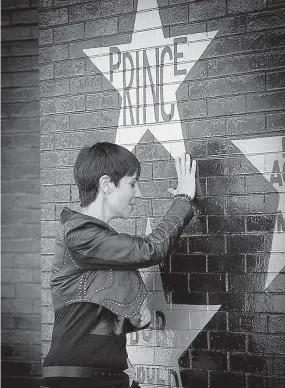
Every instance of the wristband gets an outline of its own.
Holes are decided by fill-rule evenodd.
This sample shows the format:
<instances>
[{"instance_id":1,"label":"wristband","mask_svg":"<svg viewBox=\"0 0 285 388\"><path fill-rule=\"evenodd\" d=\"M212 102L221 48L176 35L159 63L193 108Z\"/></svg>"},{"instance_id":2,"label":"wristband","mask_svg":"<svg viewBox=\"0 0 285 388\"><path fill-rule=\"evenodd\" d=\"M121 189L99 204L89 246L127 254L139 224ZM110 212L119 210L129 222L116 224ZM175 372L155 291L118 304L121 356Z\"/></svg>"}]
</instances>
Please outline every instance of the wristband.
<instances>
[{"instance_id":1,"label":"wristband","mask_svg":"<svg viewBox=\"0 0 285 388\"><path fill-rule=\"evenodd\" d=\"M187 194L182 193L180 194L176 194L173 199L174 200L178 198L179 200L179 198L181 199L185 199L190 203L192 204L193 203L193 199Z\"/></svg>"}]
</instances>

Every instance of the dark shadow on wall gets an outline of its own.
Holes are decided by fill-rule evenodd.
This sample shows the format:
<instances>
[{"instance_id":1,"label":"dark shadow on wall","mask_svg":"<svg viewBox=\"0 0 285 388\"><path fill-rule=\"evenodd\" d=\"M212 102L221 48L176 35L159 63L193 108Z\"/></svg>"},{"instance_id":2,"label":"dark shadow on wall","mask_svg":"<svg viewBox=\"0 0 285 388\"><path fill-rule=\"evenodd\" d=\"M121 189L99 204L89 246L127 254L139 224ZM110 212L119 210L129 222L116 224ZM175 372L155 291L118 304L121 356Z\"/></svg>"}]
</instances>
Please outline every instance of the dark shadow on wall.
<instances>
[{"instance_id":1,"label":"dark shadow on wall","mask_svg":"<svg viewBox=\"0 0 285 388\"><path fill-rule=\"evenodd\" d=\"M41 285L40 264L40 130L39 119L39 53L38 30L38 1L18 1L2 0L1 51L1 96L2 119L1 133L2 191L1 196L2 202L1 219L2 223L1 270L2 274L1 313L2 338L1 345L1 387L6 388L35 388L40 386L41 325L40 289Z\"/></svg>"}]
</instances>

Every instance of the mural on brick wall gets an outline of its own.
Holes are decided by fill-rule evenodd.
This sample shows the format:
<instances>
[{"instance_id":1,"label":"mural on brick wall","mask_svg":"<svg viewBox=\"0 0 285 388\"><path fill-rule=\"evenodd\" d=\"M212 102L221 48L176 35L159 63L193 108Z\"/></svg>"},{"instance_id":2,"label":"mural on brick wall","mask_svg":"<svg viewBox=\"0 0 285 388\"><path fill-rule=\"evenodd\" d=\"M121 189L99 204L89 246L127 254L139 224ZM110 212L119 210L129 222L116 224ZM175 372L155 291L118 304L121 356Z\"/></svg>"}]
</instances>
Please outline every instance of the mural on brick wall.
<instances>
[{"instance_id":1,"label":"mural on brick wall","mask_svg":"<svg viewBox=\"0 0 285 388\"><path fill-rule=\"evenodd\" d=\"M273 373L265 356L254 354L265 352L268 345L273 353L279 339L283 345L285 340L267 335L265 312L284 312L284 305L278 293L284 291L284 281L279 275L285 265L284 220L284 143L284 137L236 138L232 140L218 137L238 134L238 129L247 124L243 119L228 122L225 134L223 121L218 119L208 123L188 122L184 120L195 119L195 110L203 111L201 100L195 100L198 88L214 88L218 86L201 82L187 86L184 79L191 80L191 71L196 71L195 64L210 49L218 33L218 29L165 37L156 0L138 1L131 43L109 46L82 50L121 96L121 107L116 134L116 142L134 151L142 161L146 152L169 160L164 178L175 178L173 158L185 151L193 153L199 160L200 181L205 197L200 199L200 216L187 228L188 236L183 236L169 259L159 268L142 271L150 292L148 303L155 316L153 330L130 334L128 351L139 382L148 386L188 387L193 386L208 387L209 374L212 388L227 383L235 387L251 386L250 376L246 383L245 371L252 373ZM199 117L227 114L232 108L232 113L244 113L243 102L238 96L222 100L213 100ZM168 203L160 186L161 199L153 202L153 213L141 220L140 233L148 234L157 221L150 215L161 215ZM213 69L208 69L208 75L216 72L219 64L213 62ZM237 77L232 82L232 89L240 83ZM261 378L253 375L252 384ZM218 79L220 89L226 86Z\"/></svg>"},{"instance_id":2,"label":"mural on brick wall","mask_svg":"<svg viewBox=\"0 0 285 388\"><path fill-rule=\"evenodd\" d=\"M187 228L171 254L161 266L141 271L149 292L148 303L153 314L152 329L130 334L128 338L128 352L137 378L144 388L152 387L217 388L223 386L234 388L280 388L284 386L285 345L284 252L285 167L284 121L284 54L281 43L284 9L270 1L238 2L234 0L188 1L138 0L136 12L132 13L131 1L104 1L79 5L71 4L65 9L44 12L43 22L57 12L63 16L53 35L55 46L43 48L42 60L48 67L53 60L54 80L43 81L44 108L43 133L57 132L45 151L43 167L48 173L58 165L47 162L58 154L59 167L54 179L55 185L63 183L57 176L62 172L64 184L60 202L78 204L77 191L71 178L66 176L66 167L71 168L77 149L86 142L104 140L117 142L133 151L142 163L141 190L143 195L128 223L113 222L116 229L143 235L150 233L168 207L171 200L166 188L177 185L174 158L184 151L189 152L198 161L199 193L197 198L199 213ZM44 26L44 34L50 33L50 26ZM63 78L59 92L57 78Z\"/></svg>"}]
</instances>

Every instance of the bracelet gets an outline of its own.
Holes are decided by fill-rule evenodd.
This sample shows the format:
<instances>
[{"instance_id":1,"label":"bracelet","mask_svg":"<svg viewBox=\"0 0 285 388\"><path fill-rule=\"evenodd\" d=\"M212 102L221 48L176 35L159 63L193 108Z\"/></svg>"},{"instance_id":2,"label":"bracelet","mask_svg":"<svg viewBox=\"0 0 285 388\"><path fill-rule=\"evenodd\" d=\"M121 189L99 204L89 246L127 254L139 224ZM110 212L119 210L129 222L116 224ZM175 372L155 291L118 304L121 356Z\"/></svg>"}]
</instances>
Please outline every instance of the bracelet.
<instances>
[{"instance_id":1,"label":"bracelet","mask_svg":"<svg viewBox=\"0 0 285 388\"><path fill-rule=\"evenodd\" d=\"M179 198L177 199L181 198L179 199L185 199L191 204L193 203L193 199L187 194L182 193L180 194L176 194L173 199L173 200Z\"/></svg>"}]
</instances>

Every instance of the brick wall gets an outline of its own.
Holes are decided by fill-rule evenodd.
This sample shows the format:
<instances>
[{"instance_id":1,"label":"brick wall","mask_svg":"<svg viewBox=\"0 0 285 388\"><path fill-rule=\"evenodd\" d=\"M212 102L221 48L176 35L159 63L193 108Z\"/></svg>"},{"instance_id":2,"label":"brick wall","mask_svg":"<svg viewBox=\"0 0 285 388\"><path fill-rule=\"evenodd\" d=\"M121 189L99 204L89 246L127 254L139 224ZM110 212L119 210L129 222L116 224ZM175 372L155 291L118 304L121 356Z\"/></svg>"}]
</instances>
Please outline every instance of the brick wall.
<instances>
[{"instance_id":1,"label":"brick wall","mask_svg":"<svg viewBox=\"0 0 285 388\"><path fill-rule=\"evenodd\" d=\"M40 259L40 149L39 111L38 18L37 1L10 1L2 1L2 143L2 280L2 386L25 386L30 387L36 384L36 378L40 373L41 337L40 333L41 319L40 287L41 282Z\"/></svg>"},{"instance_id":2,"label":"brick wall","mask_svg":"<svg viewBox=\"0 0 285 388\"><path fill-rule=\"evenodd\" d=\"M173 157L185 147L198 162L201 191L199 198L200 211L162 267L142 271L150 293L149 304L153 314L153 329L130 336L128 350L139 380L144 387L177 386L207 388L226 386L241 388L284 387L285 310L284 295L284 204L285 66L285 2L270 0L242 1L228 0L180 1L176 0L158 1L159 14L154 0L134 2L130 0L108 1L54 1L41 1L40 17L41 130L42 134L41 174L42 200L43 357L47 354L51 338L53 315L48 285L55 233L60 211L66 205L78 210L78 196L71 171L78 151L85 144L106 140L132 147L142 164L141 189L143 195L130 220L112 223L119 230L144 235L147 228L154 227L170 202L167 188L175 185L176 176Z\"/></svg>"}]
</instances>

